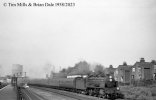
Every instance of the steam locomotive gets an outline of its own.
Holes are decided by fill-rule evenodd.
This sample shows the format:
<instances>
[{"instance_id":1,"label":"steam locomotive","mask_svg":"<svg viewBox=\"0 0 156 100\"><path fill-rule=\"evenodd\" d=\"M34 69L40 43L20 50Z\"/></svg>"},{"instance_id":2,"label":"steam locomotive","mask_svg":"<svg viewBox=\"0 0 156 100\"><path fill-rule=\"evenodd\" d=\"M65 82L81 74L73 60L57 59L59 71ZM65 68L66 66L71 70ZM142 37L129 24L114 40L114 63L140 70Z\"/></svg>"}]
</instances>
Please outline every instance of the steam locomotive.
<instances>
[{"instance_id":1,"label":"steam locomotive","mask_svg":"<svg viewBox=\"0 0 156 100\"><path fill-rule=\"evenodd\" d=\"M115 79L111 76L107 77L89 77L85 78L81 77L71 78L60 78L44 79L32 80L27 84L34 86L46 87L56 89L64 90L72 92L80 93L82 94L94 96L98 97L111 99L124 98L124 96L120 91L119 87L118 86L118 82L114 80Z\"/></svg>"}]
</instances>

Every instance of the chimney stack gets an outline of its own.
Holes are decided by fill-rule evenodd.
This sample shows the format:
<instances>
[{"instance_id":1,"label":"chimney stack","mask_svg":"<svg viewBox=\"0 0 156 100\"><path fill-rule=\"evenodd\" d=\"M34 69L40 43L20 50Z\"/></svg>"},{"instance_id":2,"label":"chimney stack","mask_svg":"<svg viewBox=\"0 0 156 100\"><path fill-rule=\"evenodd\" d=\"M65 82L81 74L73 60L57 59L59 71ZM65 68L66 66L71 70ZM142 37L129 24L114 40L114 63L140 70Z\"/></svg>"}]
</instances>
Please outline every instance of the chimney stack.
<instances>
[{"instance_id":1,"label":"chimney stack","mask_svg":"<svg viewBox=\"0 0 156 100\"><path fill-rule=\"evenodd\" d=\"M145 59L144 58L140 58L140 62L145 62Z\"/></svg>"}]
</instances>

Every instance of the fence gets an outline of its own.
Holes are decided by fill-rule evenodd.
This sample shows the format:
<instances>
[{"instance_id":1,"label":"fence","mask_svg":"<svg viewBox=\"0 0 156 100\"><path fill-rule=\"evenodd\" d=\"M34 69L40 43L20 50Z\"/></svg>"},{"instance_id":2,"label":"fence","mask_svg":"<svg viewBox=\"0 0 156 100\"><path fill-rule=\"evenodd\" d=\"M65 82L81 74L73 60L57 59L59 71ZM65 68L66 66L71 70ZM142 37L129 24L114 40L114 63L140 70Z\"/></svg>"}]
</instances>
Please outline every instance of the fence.
<instances>
[{"instance_id":1,"label":"fence","mask_svg":"<svg viewBox=\"0 0 156 100\"><path fill-rule=\"evenodd\" d=\"M16 86L18 87L14 87L16 88L17 100L26 100L24 97L20 87Z\"/></svg>"},{"instance_id":2,"label":"fence","mask_svg":"<svg viewBox=\"0 0 156 100\"><path fill-rule=\"evenodd\" d=\"M133 80L129 83L125 83L119 82L119 85L122 86L128 85L137 86L147 86L156 85L156 80Z\"/></svg>"}]
</instances>

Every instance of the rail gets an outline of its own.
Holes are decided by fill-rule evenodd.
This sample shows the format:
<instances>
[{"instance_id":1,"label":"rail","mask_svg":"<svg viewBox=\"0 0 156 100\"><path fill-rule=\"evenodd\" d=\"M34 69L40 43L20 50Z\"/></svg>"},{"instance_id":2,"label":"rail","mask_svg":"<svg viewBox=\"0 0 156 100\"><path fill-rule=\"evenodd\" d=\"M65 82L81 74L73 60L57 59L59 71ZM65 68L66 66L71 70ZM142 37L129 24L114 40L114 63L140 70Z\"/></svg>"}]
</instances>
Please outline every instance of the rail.
<instances>
[{"instance_id":1,"label":"rail","mask_svg":"<svg viewBox=\"0 0 156 100\"><path fill-rule=\"evenodd\" d=\"M30 87L36 88L47 91L51 92L62 95L72 98L79 100L105 100L107 99L100 98L89 96L84 95L70 92L66 91L59 90L45 87L33 86Z\"/></svg>"},{"instance_id":2,"label":"rail","mask_svg":"<svg viewBox=\"0 0 156 100\"><path fill-rule=\"evenodd\" d=\"M14 88L16 88L17 100L25 100L23 97L21 90L21 88L17 86Z\"/></svg>"}]
</instances>

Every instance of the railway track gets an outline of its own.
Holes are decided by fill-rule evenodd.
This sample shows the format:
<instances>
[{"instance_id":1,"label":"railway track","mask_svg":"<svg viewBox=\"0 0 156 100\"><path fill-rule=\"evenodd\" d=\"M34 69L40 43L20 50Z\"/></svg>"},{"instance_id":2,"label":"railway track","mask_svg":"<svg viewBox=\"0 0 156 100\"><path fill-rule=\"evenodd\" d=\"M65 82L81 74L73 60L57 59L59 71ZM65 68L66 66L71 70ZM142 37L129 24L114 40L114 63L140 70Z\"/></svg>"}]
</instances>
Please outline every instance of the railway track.
<instances>
[{"instance_id":1,"label":"railway track","mask_svg":"<svg viewBox=\"0 0 156 100\"><path fill-rule=\"evenodd\" d=\"M23 89L21 87L19 91L18 89L18 100L46 100L44 98L31 91L28 89Z\"/></svg>"},{"instance_id":2,"label":"railway track","mask_svg":"<svg viewBox=\"0 0 156 100\"><path fill-rule=\"evenodd\" d=\"M21 100L69 100L68 98L70 98L70 100L108 100L108 99L99 98L97 97L89 96L81 94L74 93L66 91L59 90L43 87L33 86L29 86L31 87L27 89L21 89L21 91L23 99L18 99ZM42 95L46 93L52 94L54 95L58 95L56 96L52 96L47 99L44 95ZM34 90L37 89L43 91L45 92L39 93L38 93ZM65 99L63 99L57 98L61 96L61 97ZM119 100L124 100L122 99L116 99Z\"/></svg>"},{"instance_id":3,"label":"railway track","mask_svg":"<svg viewBox=\"0 0 156 100\"><path fill-rule=\"evenodd\" d=\"M74 93L66 91L65 91L54 89L44 87L32 86L30 87L40 89L52 92L58 94L70 97L71 98L73 98L77 100L109 100L107 99L99 98L97 97L89 96L81 94Z\"/></svg>"},{"instance_id":4,"label":"railway track","mask_svg":"<svg viewBox=\"0 0 156 100\"><path fill-rule=\"evenodd\" d=\"M20 97L20 98L17 99L20 100L78 100L80 99L76 99L68 96L58 94L60 95L55 94L57 93L53 93L50 91L45 90L41 89L32 88L24 89L21 88L19 93ZM48 95L43 95L45 94L50 94ZM38 92L39 90L40 92L41 93Z\"/></svg>"}]
</instances>

